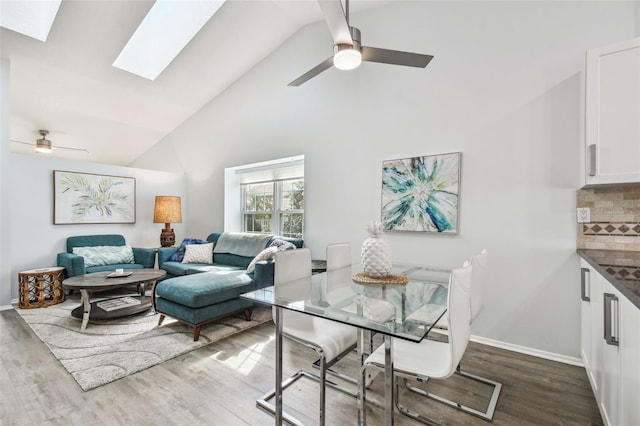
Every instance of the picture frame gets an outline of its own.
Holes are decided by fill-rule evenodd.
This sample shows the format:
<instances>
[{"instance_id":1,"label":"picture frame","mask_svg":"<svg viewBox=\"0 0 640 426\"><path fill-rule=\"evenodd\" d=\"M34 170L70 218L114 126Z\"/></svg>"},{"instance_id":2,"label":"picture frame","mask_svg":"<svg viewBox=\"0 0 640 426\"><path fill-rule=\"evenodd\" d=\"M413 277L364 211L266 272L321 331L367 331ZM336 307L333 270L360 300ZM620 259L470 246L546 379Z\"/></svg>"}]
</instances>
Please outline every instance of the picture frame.
<instances>
[{"instance_id":1,"label":"picture frame","mask_svg":"<svg viewBox=\"0 0 640 426\"><path fill-rule=\"evenodd\" d=\"M53 223L57 225L76 224L124 224L136 222L136 178L117 176L54 170L53 175L54 203Z\"/></svg>"},{"instance_id":2,"label":"picture frame","mask_svg":"<svg viewBox=\"0 0 640 426\"><path fill-rule=\"evenodd\" d=\"M385 231L407 231L457 235L459 230L459 211L461 152L449 153L382 161L382 188L381 221Z\"/></svg>"}]
</instances>

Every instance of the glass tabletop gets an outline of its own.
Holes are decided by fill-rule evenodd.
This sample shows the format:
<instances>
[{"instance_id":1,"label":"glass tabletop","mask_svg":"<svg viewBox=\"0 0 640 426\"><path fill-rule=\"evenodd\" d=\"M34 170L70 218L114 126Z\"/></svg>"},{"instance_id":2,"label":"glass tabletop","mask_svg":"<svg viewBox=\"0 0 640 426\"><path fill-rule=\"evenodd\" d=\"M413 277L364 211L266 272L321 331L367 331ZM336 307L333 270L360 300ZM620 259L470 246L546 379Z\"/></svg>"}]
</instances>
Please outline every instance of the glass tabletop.
<instances>
[{"instance_id":1,"label":"glass tabletop","mask_svg":"<svg viewBox=\"0 0 640 426\"><path fill-rule=\"evenodd\" d=\"M443 315L446 309L448 283L451 269L447 268L413 265L399 264L394 266L392 273L408 276L407 284L359 283L354 281L352 276L361 271L361 265L354 265L314 275L303 279L281 283L276 287L272 286L244 294L240 297L260 303L277 306L285 309L332 320L395 337L416 342L421 341Z\"/></svg>"}]
</instances>

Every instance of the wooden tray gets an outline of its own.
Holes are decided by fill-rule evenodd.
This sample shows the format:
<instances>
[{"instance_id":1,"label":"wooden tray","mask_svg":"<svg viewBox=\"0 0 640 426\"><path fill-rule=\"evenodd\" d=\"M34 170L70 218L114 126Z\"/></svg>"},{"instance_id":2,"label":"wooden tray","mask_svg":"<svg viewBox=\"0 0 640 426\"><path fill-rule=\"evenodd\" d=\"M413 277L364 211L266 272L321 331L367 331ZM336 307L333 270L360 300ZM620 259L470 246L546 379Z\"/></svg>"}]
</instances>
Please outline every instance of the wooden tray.
<instances>
[{"instance_id":1,"label":"wooden tray","mask_svg":"<svg viewBox=\"0 0 640 426\"><path fill-rule=\"evenodd\" d=\"M404 275L396 274L390 274L384 277L377 278L368 276L363 272L353 275L352 280L355 282L365 284L408 284L408 277Z\"/></svg>"}]
</instances>

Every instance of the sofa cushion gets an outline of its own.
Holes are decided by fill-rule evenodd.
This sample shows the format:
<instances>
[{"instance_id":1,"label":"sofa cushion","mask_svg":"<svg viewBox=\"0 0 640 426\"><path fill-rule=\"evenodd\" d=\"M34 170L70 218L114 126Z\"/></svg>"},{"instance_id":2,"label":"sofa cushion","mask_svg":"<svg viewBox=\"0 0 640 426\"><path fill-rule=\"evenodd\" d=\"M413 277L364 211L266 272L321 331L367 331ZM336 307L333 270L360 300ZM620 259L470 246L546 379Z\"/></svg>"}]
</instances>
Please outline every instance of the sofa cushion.
<instances>
[{"instance_id":1,"label":"sofa cushion","mask_svg":"<svg viewBox=\"0 0 640 426\"><path fill-rule=\"evenodd\" d=\"M72 248L73 253L84 258L85 267L89 267L105 265L122 264L134 263L133 251L131 246L124 245L122 246L99 246L77 247Z\"/></svg>"},{"instance_id":2,"label":"sofa cushion","mask_svg":"<svg viewBox=\"0 0 640 426\"><path fill-rule=\"evenodd\" d=\"M197 244L206 244L209 242L207 241L195 238L185 238L182 242L180 246L175 253L172 254L168 259L168 261L173 261L182 262L186 249L186 245Z\"/></svg>"},{"instance_id":3,"label":"sofa cushion","mask_svg":"<svg viewBox=\"0 0 640 426\"><path fill-rule=\"evenodd\" d=\"M190 263L209 264L213 264L213 243L209 243L205 244L191 244L186 246L185 254L183 258L182 263Z\"/></svg>"},{"instance_id":4,"label":"sofa cushion","mask_svg":"<svg viewBox=\"0 0 640 426\"><path fill-rule=\"evenodd\" d=\"M156 294L159 298L166 299L179 304L193 308L198 308L226 301L231 299L238 298L240 294L253 290L255 286L253 281L250 276L243 271L229 271L225 273L217 272L210 272L188 275L169 279L159 282L156 286Z\"/></svg>"},{"instance_id":5,"label":"sofa cushion","mask_svg":"<svg viewBox=\"0 0 640 426\"><path fill-rule=\"evenodd\" d=\"M231 313L240 311L252 308L253 304L251 300L236 298L212 305L197 308L193 308L182 305L163 298L158 298L156 302L156 310L160 313L173 317L194 325L210 321L211 319L225 316Z\"/></svg>"},{"instance_id":6,"label":"sofa cushion","mask_svg":"<svg viewBox=\"0 0 640 426\"><path fill-rule=\"evenodd\" d=\"M141 269L145 267L140 264L128 264L120 264L106 265L96 266L85 268L85 273L92 273L106 271L113 271L116 269Z\"/></svg>"},{"instance_id":7,"label":"sofa cushion","mask_svg":"<svg viewBox=\"0 0 640 426\"><path fill-rule=\"evenodd\" d=\"M169 276L179 276L196 273L238 270L244 272L246 268L230 265L224 265L216 263L212 264L190 264L178 262L164 262L162 266Z\"/></svg>"},{"instance_id":8,"label":"sofa cushion","mask_svg":"<svg viewBox=\"0 0 640 426\"><path fill-rule=\"evenodd\" d=\"M117 234L103 234L101 235L71 236L67 238L66 244L68 253L73 253L73 248L76 247L103 246L122 246L127 245L124 236Z\"/></svg>"}]
</instances>

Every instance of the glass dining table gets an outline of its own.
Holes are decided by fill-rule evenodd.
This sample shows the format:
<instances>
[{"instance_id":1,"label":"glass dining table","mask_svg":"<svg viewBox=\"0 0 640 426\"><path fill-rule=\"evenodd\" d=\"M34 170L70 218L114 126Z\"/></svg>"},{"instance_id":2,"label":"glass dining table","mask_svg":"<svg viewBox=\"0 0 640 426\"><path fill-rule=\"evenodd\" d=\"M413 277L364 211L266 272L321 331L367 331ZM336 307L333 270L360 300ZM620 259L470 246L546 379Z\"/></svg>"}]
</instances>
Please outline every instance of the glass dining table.
<instances>
[{"instance_id":1,"label":"glass dining table","mask_svg":"<svg viewBox=\"0 0 640 426\"><path fill-rule=\"evenodd\" d=\"M396 264L392 271L393 276L407 276L406 283L362 283L354 279L361 270L360 265L353 265L313 275L307 278L283 283L244 294L240 297L275 307L274 321L275 325L275 423L280 426L283 420L282 403L282 310L286 309L354 326L358 329L357 352L361 364L364 359L364 331L373 332L383 336L385 351L385 425L393 425L394 397L395 387L393 369L393 338L403 339L417 343L426 337L446 311L446 293L452 268L401 264ZM364 405L361 397L364 386L362 375L358 373L358 425L363 424Z\"/></svg>"}]
</instances>

